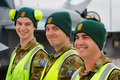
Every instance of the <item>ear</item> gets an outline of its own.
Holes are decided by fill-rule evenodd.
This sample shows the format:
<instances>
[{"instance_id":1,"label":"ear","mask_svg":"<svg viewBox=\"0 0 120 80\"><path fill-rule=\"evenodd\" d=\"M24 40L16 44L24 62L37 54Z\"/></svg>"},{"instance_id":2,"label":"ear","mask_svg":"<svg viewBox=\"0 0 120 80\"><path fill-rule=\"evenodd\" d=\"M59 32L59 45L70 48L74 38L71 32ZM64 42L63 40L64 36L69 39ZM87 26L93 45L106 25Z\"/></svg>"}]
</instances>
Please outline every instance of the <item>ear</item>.
<instances>
[{"instance_id":1,"label":"ear","mask_svg":"<svg viewBox=\"0 0 120 80\"><path fill-rule=\"evenodd\" d=\"M36 27L34 27L34 30L36 30Z\"/></svg>"},{"instance_id":2,"label":"ear","mask_svg":"<svg viewBox=\"0 0 120 80\"><path fill-rule=\"evenodd\" d=\"M14 21L18 11L14 9L11 9L9 13L9 18L13 21Z\"/></svg>"}]
</instances>

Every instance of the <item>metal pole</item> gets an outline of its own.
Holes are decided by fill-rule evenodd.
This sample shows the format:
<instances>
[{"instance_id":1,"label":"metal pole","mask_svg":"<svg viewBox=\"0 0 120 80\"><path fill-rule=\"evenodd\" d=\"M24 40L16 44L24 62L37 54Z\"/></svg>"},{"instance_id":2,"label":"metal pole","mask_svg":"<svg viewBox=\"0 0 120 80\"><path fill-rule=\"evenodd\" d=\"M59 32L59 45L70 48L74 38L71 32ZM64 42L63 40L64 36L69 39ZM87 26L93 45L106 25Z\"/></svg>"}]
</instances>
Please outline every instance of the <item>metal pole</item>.
<instances>
[{"instance_id":1,"label":"metal pole","mask_svg":"<svg viewBox=\"0 0 120 80\"><path fill-rule=\"evenodd\" d=\"M14 0L12 0L13 4L13 8L15 9L15 4Z\"/></svg>"},{"instance_id":2,"label":"metal pole","mask_svg":"<svg viewBox=\"0 0 120 80\"><path fill-rule=\"evenodd\" d=\"M110 30L112 30L112 1L110 0Z\"/></svg>"}]
</instances>

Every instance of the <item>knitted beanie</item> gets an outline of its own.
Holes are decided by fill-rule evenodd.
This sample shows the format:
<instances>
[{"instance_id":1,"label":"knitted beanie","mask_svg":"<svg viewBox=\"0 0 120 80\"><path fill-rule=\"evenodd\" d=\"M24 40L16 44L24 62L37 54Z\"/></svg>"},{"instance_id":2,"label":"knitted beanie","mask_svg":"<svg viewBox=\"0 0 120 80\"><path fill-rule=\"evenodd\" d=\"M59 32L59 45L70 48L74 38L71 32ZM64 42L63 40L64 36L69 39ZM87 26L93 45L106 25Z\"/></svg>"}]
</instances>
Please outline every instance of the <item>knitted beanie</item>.
<instances>
[{"instance_id":1,"label":"knitted beanie","mask_svg":"<svg viewBox=\"0 0 120 80\"><path fill-rule=\"evenodd\" d=\"M72 27L72 23L71 18L68 12L56 12L52 14L46 19L45 28L47 24L54 24L61 29L70 37L71 35Z\"/></svg>"},{"instance_id":2,"label":"knitted beanie","mask_svg":"<svg viewBox=\"0 0 120 80\"><path fill-rule=\"evenodd\" d=\"M105 40L106 30L104 26L105 25L100 22L92 20L86 20L81 22L76 26L76 28L73 35L74 41L75 43L75 36L77 33L81 33L81 32L85 33L91 37L96 43L98 45L100 49L101 50L102 50Z\"/></svg>"},{"instance_id":3,"label":"knitted beanie","mask_svg":"<svg viewBox=\"0 0 120 80\"><path fill-rule=\"evenodd\" d=\"M19 10L17 13L16 17L15 18L15 22L14 23L16 27L16 22L17 18L22 17L27 17L32 20L33 23L36 28L37 28L37 24L38 26L37 22L34 17L34 9L28 7L24 7L20 9Z\"/></svg>"}]
</instances>

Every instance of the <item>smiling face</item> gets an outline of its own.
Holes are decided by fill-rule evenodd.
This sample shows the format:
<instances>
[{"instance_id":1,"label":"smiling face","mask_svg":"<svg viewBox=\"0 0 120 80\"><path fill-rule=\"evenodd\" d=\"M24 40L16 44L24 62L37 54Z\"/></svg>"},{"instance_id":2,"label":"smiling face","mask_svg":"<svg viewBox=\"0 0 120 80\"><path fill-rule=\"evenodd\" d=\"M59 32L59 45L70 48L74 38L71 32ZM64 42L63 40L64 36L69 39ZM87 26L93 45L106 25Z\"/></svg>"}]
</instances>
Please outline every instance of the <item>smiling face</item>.
<instances>
[{"instance_id":1,"label":"smiling face","mask_svg":"<svg viewBox=\"0 0 120 80\"><path fill-rule=\"evenodd\" d=\"M34 34L33 36L34 33L35 28L36 29L34 26L33 22L31 21L32 20L26 17L22 18L23 17L19 17L16 22L16 26L15 26L17 34L18 34L21 40L30 40L34 38Z\"/></svg>"},{"instance_id":2,"label":"smiling face","mask_svg":"<svg viewBox=\"0 0 120 80\"><path fill-rule=\"evenodd\" d=\"M48 40L52 47L53 45L54 48L58 47L61 48L69 42L68 39L69 41L69 36L68 38L67 34L64 33L60 28L53 24L47 24L46 27L46 36Z\"/></svg>"},{"instance_id":3,"label":"smiling face","mask_svg":"<svg viewBox=\"0 0 120 80\"><path fill-rule=\"evenodd\" d=\"M82 59L87 59L92 57L96 57L95 56L99 51L100 53L100 50L98 46L95 42L91 37L84 33L77 33L75 36L75 43L74 44L77 51L80 57L84 58Z\"/></svg>"}]
</instances>

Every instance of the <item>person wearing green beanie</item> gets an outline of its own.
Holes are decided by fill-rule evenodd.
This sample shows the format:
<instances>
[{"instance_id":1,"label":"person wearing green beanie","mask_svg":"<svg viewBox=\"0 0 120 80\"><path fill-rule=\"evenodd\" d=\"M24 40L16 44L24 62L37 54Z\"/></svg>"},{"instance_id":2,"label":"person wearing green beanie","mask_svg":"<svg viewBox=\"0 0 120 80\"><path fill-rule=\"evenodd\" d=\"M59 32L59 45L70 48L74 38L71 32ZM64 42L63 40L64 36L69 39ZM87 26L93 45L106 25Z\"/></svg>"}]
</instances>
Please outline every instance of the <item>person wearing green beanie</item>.
<instances>
[{"instance_id":1,"label":"person wearing green beanie","mask_svg":"<svg viewBox=\"0 0 120 80\"><path fill-rule=\"evenodd\" d=\"M46 20L45 26L46 36L51 46L53 46L55 50L55 53L50 54L50 59L47 63L44 69L40 80L50 80L48 79L53 80L70 80L72 75L83 63L82 59L80 58L76 52L75 48L73 47L73 43L71 42L70 44L70 38L71 34L72 26L71 18L69 13L64 11L60 11L62 12L56 12L51 14Z\"/></svg>"},{"instance_id":2,"label":"person wearing green beanie","mask_svg":"<svg viewBox=\"0 0 120 80\"><path fill-rule=\"evenodd\" d=\"M34 36L34 30L36 30L37 26L37 22L41 20L42 16L42 12L39 10L35 10L31 8L27 7L23 7L21 8L17 11L18 10L12 9L10 10L9 15L10 19L14 21L15 26L16 30L17 33L20 38L20 42L16 47L12 54L11 55L10 62L7 73L6 78L6 80L39 80L41 76L43 69L49 57L48 53L45 51L43 46L37 42L35 37Z\"/></svg>"},{"instance_id":3,"label":"person wearing green beanie","mask_svg":"<svg viewBox=\"0 0 120 80\"><path fill-rule=\"evenodd\" d=\"M45 23L45 28L47 24L55 24L57 26L65 33L70 37L71 37L72 25L71 19L69 13L67 12L58 12L51 14L47 19ZM52 17L52 21L51 19Z\"/></svg>"},{"instance_id":4,"label":"person wearing green beanie","mask_svg":"<svg viewBox=\"0 0 120 80\"><path fill-rule=\"evenodd\" d=\"M82 22L78 23L75 29L73 36L74 40L74 44L80 58L81 57L84 61L84 65L77 70L72 76L71 80L84 80L82 79L87 80L120 80L120 68L119 68L108 60L102 52L101 54L101 51L103 48L105 40L106 32L106 30L104 24L100 22L92 20L87 20L83 21L80 21Z\"/></svg>"},{"instance_id":5,"label":"person wearing green beanie","mask_svg":"<svg viewBox=\"0 0 120 80\"><path fill-rule=\"evenodd\" d=\"M104 24L101 23L96 21L96 22L93 20L89 20L85 21L81 21L83 22L77 25L78 27L78 28L76 28L73 35L74 39L75 42L75 37L76 33L84 32L85 33L91 37L96 43L99 47L101 51L102 50L105 40L106 33L106 29L104 28ZM82 27L80 30L79 29L79 27ZM84 27L80 26L83 25L84 25ZM87 24L87 22L88 22L88 23ZM96 27L97 26L99 27Z\"/></svg>"}]
</instances>

